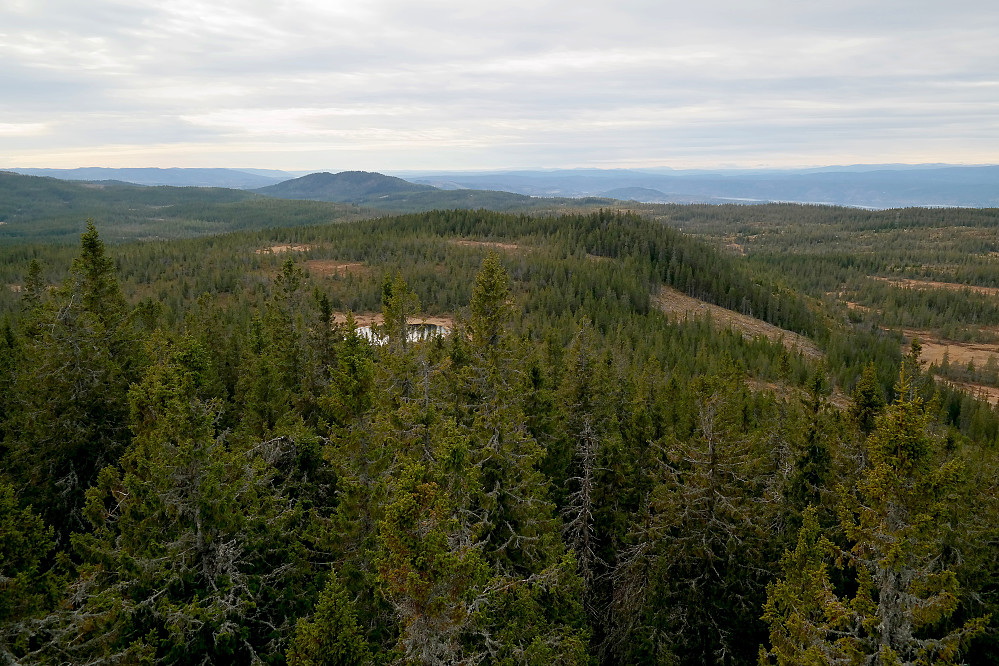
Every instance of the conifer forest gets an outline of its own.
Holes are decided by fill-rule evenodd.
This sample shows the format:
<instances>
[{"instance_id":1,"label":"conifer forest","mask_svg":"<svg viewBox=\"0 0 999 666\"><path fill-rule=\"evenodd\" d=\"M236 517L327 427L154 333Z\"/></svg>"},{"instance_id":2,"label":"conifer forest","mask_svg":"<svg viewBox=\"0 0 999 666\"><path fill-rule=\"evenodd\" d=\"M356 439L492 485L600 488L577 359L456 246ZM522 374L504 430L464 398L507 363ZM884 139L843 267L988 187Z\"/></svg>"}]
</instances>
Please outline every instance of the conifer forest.
<instances>
[{"instance_id":1,"label":"conifer forest","mask_svg":"<svg viewBox=\"0 0 999 666\"><path fill-rule=\"evenodd\" d=\"M217 199L188 202L178 233L142 238L123 205L111 220L96 218L0 241L0 663L9 664L738 665L933 665L999 664L999 357L999 241L996 209L910 209L878 211L783 204L744 206L638 204L512 213L451 209L386 216L341 204Z\"/></svg>"}]
</instances>

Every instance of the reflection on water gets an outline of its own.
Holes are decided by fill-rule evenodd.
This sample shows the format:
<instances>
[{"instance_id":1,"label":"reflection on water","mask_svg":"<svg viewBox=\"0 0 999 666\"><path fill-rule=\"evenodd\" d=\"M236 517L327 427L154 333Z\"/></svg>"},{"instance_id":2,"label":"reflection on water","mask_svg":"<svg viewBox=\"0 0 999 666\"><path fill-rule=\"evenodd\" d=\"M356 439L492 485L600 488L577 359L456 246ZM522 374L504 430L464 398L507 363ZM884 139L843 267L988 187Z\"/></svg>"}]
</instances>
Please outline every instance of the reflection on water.
<instances>
[{"instance_id":1,"label":"reflection on water","mask_svg":"<svg viewBox=\"0 0 999 666\"><path fill-rule=\"evenodd\" d=\"M450 334L451 329L447 327L435 324L424 323L408 324L407 340L411 342L418 342L428 340L437 336L445 337ZM357 333L374 344L385 344L386 338L380 335L373 330L371 326L357 327Z\"/></svg>"}]
</instances>

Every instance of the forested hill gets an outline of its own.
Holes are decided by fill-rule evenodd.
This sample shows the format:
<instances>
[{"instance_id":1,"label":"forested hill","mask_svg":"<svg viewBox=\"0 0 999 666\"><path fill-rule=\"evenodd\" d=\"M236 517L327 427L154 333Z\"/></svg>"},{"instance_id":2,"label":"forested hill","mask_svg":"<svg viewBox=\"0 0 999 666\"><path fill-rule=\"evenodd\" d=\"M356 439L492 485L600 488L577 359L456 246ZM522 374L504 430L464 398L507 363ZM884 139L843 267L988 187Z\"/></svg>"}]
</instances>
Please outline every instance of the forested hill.
<instances>
[{"instance_id":1,"label":"forested hill","mask_svg":"<svg viewBox=\"0 0 999 666\"><path fill-rule=\"evenodd\" d=\"M83 210L106 215L131 204L152 207L168 205L182 201L189 203L215 203L243 201L255 196L241 191L216 188L189 188L143 187L119 182L79 183L44 177L22 175L9 172L0 172L0 221L5 223L4 233L10 233L24 223L58 219L73 215L78 216Z\"/></svg>"},{"instance_id":2,"label":"forested hill","mask_svg":"<svg viewBox=\"0 0 999 666\"><path fill-rule=\"evenodd\" d=\"M384 195L433 191L437 189L431 186L411 183L402 179L371 172L357 171L347 171L334 174L326 172L315 173L257 189L261 193L273 197L293 199L306 199L355 203L367 201Z\"/></svg>"},{"instance_id":3,"label":"forested hill","mask_svg":"<svg viewBox=\"0 0 999 666\"><path fill-rule=\"evenodd\" d=\"M86 183L0 171L0 244L17 241L76 242L85 228L85 219L92 218L101 220L105 239L113 241L189 237L250 228L323 222L372 216L377 214L348 204L285 201L267 198L247 191L221 188L145 186L109 181Z\"/></svg>"},{"instance_id":4,"label":"forested hill","mask_svg":"<svg viewBox=\"0 0 999 666\"><path fill-rule=\"evenodd\" d=\"M395 217L105 247L97 228L89 226L77 248L21 244L1 247L0 325L0 659L16 663L531 664L799 664L826 658L839 663L996 663L999 571L994 545L999 533L999 416L989 405L932 380L915 344L903 359L897 335L834 313L782 285L775 273L648 219L614 212L539 218L477 211L434 211ZM750 339L707 318L670 319L651 298L664 285L816 338L824 356L810 358L767 338ZM414 342L408 325L431 317L451 333ZM360 319L377 327L383 345L357 331Z\"/></svg>"},{"instance_id":5,"label":"forested hill","mask_svg":"<svg viewBox=\"0 0 999 666\"><path fill-rule=\"evenodd\" d=\"M505 211L539 209L561 204L587 205L586 202L573 202L569 200L544 200L507 192L486 190L440 190L434 186L418 184L377 173L353 171L334 174L326 173L312 174L255 190L268 196L281 198L354 203L393 212L411 212L423 210L456 208L469 209L485 209Z\"/></svg>"}]
</instances>

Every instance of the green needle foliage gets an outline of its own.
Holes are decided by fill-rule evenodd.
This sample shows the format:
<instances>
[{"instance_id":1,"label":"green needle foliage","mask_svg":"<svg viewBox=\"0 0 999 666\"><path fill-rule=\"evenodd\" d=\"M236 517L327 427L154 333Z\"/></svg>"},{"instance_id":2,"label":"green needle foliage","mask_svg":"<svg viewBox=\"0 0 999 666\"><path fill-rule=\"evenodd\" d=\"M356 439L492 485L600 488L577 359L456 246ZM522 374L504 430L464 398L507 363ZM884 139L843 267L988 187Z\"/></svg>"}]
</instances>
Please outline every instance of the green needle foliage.
<instances>
[{"instance_id":1,"label":"green needle foliage","mask_svg":"<svg viewBox=\"0 0 999 666\"><path fill-rule=\"evenodd\" d=\"M310 619L300 619L297 624L295 635L288 652L288 666L360 666L371 663L372 657L357 619L355 608L334 569L330 574L324 590Z\"/></svg>"},{"instance_id":2,"label":"green needle foliage","mask_svg":"<svg viewBox=\"0 0 999 666\"><path fill-rule=\"evenodd\" d=\"M880 666L959 664L972 638L984 631L988 617L971 618L955 625L947 622L959 606L960 588L954 568L955 555L947 552L951 534L962 519L958 498L965 471L962 461L948 457L932 430L929 411L913 391L904 367L897 387L898 399L877 419L877 427L865 442L868 461L854 494L841 487L840 521L851 548L840 553L840 559L855 575L856 591L849 595L836 595L825 560L834 546L818 532L814 507L807 511L795 550L786 552L781 562L785 578L769 587L764 619L770 624L772 652L761 651L761 663L794 664L876 664Z\"/></svg>"}]
</instances>

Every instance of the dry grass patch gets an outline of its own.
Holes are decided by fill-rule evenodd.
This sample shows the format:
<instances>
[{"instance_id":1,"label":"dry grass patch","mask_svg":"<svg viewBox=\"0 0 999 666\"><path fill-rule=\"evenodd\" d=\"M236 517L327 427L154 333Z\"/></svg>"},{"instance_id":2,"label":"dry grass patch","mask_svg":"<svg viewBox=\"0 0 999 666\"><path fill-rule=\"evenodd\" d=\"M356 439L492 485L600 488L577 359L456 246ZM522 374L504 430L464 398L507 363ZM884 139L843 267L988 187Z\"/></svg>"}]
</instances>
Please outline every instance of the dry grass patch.
<instances>
[{"instance_id":1,"label":"dry grass patch","mask_svg":"<svg viewBox=\"0 0 999 666\"><path fill-rule=\"evenodd\" d=\"M928 331L906 329L903 333L907 342L903 347L903 351L908 351L908 342L915 338L919 339L922 349L921 358L929 363L942 364L945 354L951 364L957 364L966 365L970 360L978 367L983 366L991 356L999 355L999 344L980 342L961 342L943 339Z\"/></svg>"},{"instance_id":2,"label":"dry grass patch","mask_svg":"<svg viewBox=\"0 0 999 666\"><path fill-rule=\"evenodd\" d=\"M972 361L977 368L986 365L989 359L999 355L999 344L978 342L961 342L942 339L927 331L903 330L907 342L902 351L908 351L908 342L917 337L921 345L921 359L927 362L942 366L945 356L951 365L965 366ZM988 401L991 405L999 405L999 388L986 385L951 380L935 374L935 379L956 388L966 392L977 398Z\"/></svg>"},{"instance_id":3,"label":"dry grass patch","mask_svg":"<svg viewBox=\"0 0 999 666\"><path fill-rule=\"evenodd\" d=\"M468 239L455 239L448 242L452 244L465 247L486 247L506 251L517 251L525 249L518 245L513 243L508 243L484 241L480 241Z\"/></svg>"},{"instance_id":4,"label":"dry grass patch","mask_svg":"<svg viewBox=\"0 0 999 666\"><path fill-rule=\"evenodd\" d=\"M723 248L733 254L740 256L746 256L745 246L737 242L737 236L727 236L722 239L723 243Z\"/></svg>"},{"instance_id":5,"label":"dry grass patch","mask_svg":"<svg viewBox=\"0 0 999 666\"><path fill-rule=\"evenodd\" d=\"M653 299L655 306L665 313L676 317L681 321L694 317L702 317L710 314L713 321L722 327L726 326L742 333L745 338L750 339L760 336L765 337L773 341L780 341L790 350L799 352L808 357L817 359L823 357L823 353L814 342L799 334L778 327L758 319L690 297L672 288L664 286Z\"/></svg>"},{"instance_id":6,"label":"dry grass patch","mask_svg":"<svg viewBox=\"0 0 999 666\"><path fill-rule=\"evenodd\" d=\"M843 301L843 302L849 310L855 310L861 312L870 312L874 311L870 307L862 305L858 303L850 301Z\"/></svg>"},{"instance_id":7,"label":"dry grass patch","mask_svg":"<svg viewBox=\"0 0 999 666\"><path fill-rule=\"evenodd\" d=\"M870 276L872 279L885 282L893 286L901 288L922 289L943 289L957 291L966 289L972 292L987 295L995 295L999 294L999 288L970 285L966 284L902 278L896 279L878 276Z\"/></svg>"},{"instance_id":8,"label":"dry grass patch","mask_svg":"<svg viewBox=\"0 0 999 666\"><path fill-rule=\"evenodd\" d=\"M259 255L266 254L278 254L290 252L305 252L314 248L314 246L305 244L298 245L285 244L275 245L265 248L256 249L255 253Z\"/></svg>"},{"instance_id":9,"label":"dry grass patch","mask_svg":"<svg viewBox=\"0 0 999 666\"><path fill-rule=\"evenodd\" d=\"M305 265L310 273L323 276L344 276L348 274L352 274L365 275L370 273L371 269L360 262L346 262L334 260L322 260L317 259L305 261Z\"/></svg>"}]
</instances>

